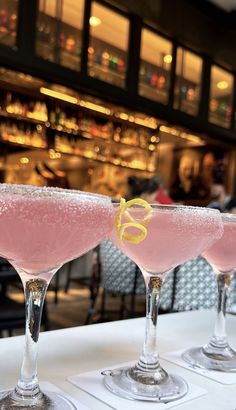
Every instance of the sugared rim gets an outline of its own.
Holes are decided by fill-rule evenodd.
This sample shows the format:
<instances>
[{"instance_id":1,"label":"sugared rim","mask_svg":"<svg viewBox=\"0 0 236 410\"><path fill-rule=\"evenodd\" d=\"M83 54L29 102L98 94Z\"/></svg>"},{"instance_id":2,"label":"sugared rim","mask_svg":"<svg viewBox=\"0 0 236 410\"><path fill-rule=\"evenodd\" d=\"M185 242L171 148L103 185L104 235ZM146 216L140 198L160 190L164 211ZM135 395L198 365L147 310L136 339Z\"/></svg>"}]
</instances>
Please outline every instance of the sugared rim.
<instances>
[{"instance_id":1,"label":"sugared rim","mask_svg":"<svg viewBox=\"0 0 236 410\"><path fill-rule=\"evenodd\" d=\"M200 210L203 211L211 212L219 214L221 212L217 209L209 208L205 207L201 207L184 205L180 204L181 205L172 205L162 204L158 204L154 203L156 204L150 204L151 207L155 209L173 209L171 210L177 209L175 210L182 209L186 209L200 211ZM115 207L119 207L121 203L117 202L111 204ZM137 208L139 209L143 207L141 206L137 204L138 205L132 205L132 208Z\"/></svg>"},{"instance_id":2,"label":"sugared rim","mask_svg":"<svg viewBox=\"0 0 236 410\"><path fill-rule=\"evenodd\" d=\"M236 222L236 214L228 213L222 213L221 216L222 214L222 218L223 222Z\"/></svg>"},{"instance_id":3,"label":"sugared rim","mask_svg":"<svg viewBox=\"0 0 236 410\"><path fill-rule=\"evenodd\" d=\"M57 187L36 186L32 185L18 184L14 184L0 183L0 192L4 194L11 193L9 194L18 195L36 192L40 197L41 193L44 196L53 196L59 194L64 195L62 194L78 196L86 198L92 198L107 201L111 201L110 197L100 194L87 192L73 189L65 189Z\"/></svg>"}]
</instances>

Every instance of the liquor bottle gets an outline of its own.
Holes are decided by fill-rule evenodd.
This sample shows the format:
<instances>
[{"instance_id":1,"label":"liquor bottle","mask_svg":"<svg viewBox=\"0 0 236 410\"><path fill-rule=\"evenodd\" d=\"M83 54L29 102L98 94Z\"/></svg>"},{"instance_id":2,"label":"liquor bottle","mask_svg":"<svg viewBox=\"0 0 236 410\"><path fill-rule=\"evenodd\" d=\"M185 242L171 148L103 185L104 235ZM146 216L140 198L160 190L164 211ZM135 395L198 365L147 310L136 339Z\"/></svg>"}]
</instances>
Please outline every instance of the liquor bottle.
<instances>
[{"instance_id":1,"label":"liquor bottle","mask_svg":"<svg viewBox=\"0 0 236 410\"><path fill-rule=\"evenodd\" d=\"M117 68L118 72L124 72L125 70L125 61L123 59L119 57L118 60L117 64Z\"/></svg>"},{"instance_id":2,"label":"liquor bottle","mask_svg":"<svg viewBox=\"0 0 236 410\"><path fill-rule=\"evenodd\" d=\"M17 14L13 13L10 17L9 28L11 32L12 37L13 36L16 36L17 24Z\"/></svg>"},{"instance_id":3,"label":"liquor bottle","mask_svg":"<svg viewBox=\"0 0 236 410\"><path fill-rule=\"evenodd\" d=\"M163 75L162 74L159 78L158 83L158 88L161 89L165 88L166 81L166 77Z\"/></svg>"},{"instance_id":4,"label":"liquor bottle","mask_svg":"<svg viewBox=\"0 0 236 410\"><path fill-rule=\"evenodd\" d=\"M194 101L195 97L195 92L194 88L190 87L191 88L188 88L186 96L187 101L191 102Z\"/></svg>"},{"instance_id":5,"label":"liquor bottle","mask_svg":"<svg viewBox=\"0 0 236 410\"><path fill-rule=\"evenodd\" d=\"M28 104L24 103L26 104L22 104L22 116L25 117L27 116L28 110Z\"/></svg>"},{"instance_id":6,"label":"liquor bottle","mask_svg":"<svg viewBox=\"0 0 236 410\"><path fill-rule=\"evenodd\" d=\"M6 108L10 105L12 100L12 96L11 92L7 92L5 99L3 100L2 109L4 111L6 111Z\"/></svg>"},{"instance_id":7,"label":"liquor bottle","mask_svg":"<svg viewBox=\"0 0 236 410\"><path fill-rule=\"evenodd\" d=\"M187 88L185 85L183 85L180 90L181 98L181 100L186 100Z\"/></svg>"},{"instance_id":8,"label":"liquor bottle","mask_svg":"<svg viewBox=\"0 0 236 410\"><path fill-rule=\"evenodd\" d=\"M45 43L50 44L51 30L51 28L49 24L47 25L45 25L44 32L44 39Z\"/></svg>"},{"instance_id":9,"label":"liquor bottle","mask_svg":"<svg viewBox=\"0 0 236 410\"><path fill-rule=\"evenodd\" d=\"M101 65L102 61L102 53L100 49L96 51L95 55L95 59L97 64Z\"/></svg>"},{"instance_id":10,"label":"liquor bottle","mask_svg":"<svg viewBox=\"0 0 236 410\"><path fill-rule=\"evenodd\" d=\"M116 127L114 132L114 136L113 137L114 141L119 142L121 138L121 129L120 127Z\"/></svg>"},{"instance_id":11,"label":"liquor bottle","mask_svg":"<svg viewBox=\"0 0 236 410\"><path fill-rule=\"evenodd\" d=\"M7 18L7 13L6 9L1 9L0 12L0 32L4 33L7 32L7 22L8 16Z\"/></svg>"},{"instance_id":12,"label":"liquor bottle","mask_svg":"<svg viewBox=\"0 0 236 410\"><path fill-rule=\"evenodd\" d=\"M151 71L147 71L146 74L146 80L147 84L151 85L152 72Z\"/></svg>"},{"instance_id":13,"label":"liquor bottle","mask_svg":"<svg viewBox=\"0 0 236 410\"><path fill-rule=\"evenodd\" d=\"M231 118L232 108L230 105L227 105L226 114L226 118L229 122Z\"/></svg>"},{"instance_id":14,"label":"liquor bottle","mask_svg":"<svg viewBox=\"0 0 236 410\"><path fill-rule=\"evenodd\" d=\"M146 73L146 69L144 65L142 64L141 63L140 73L139 71L140 79L141 81L145 81Z\"/></svg>"},{"instance_id":15,"label":"liquor bottle","mask_svg":"<svg viewBox=\"0 0 236 410\"><path fill-rule=\"evenodd\" d=\"M109 60L110 56L108 52L104 51L102 54L102 66L104 67L108 67L109 65Z\"/></svg>"},{"instance_id":16,"label":"liquor bottle","mask_svg":"<svg viewBox=\"0 0 236 410\"><path fill-rule=\"evenodd\" d=\"M61 48L63 51L65 48L65 35L63 31L61 31L59 38L60 49Z\"/></svg>"},{"instance_id":17,"label":"liquor bottle","mask_svg":"<svg viewBox=\"0 0 236 410\"><path fill-rule=\"evenodd\" d=\"M55 122L56 125L59 125L60 123L61 112L59 107L57 105L55 112L56 115Z\"/></svg>"},{"instance_id":18,"label":"liquor bottle","mask_svg":"<svg viewBox=\"0 0 236 410\"><path fill-rule=\"evenodd\" d=\"M69 35L66 40L65 47L68 52L74 54L75 52L75 47L76 43L75 39L73 35Z\"/></svg>"},{"instance_id":19,"label":"liquor bottle","mask_svg":"<svg viewBox=\"0 0 236 410\"><path fill-rule=\"evenodd\" d=\"M61 111L60 119L60 123L58 123L62 126L65 126L66 116L65 112L63 111Z\"/></svg>"},{"instance_id":20,"label":"liquor bottle","mask_svg":"<svg viewBox=\"0 0 236 410\"><path fill-rule=\"evenodd\" d=\"M211 112L215 112L217 109L217 104L218 106L217 101L217 100L213 98L210 100L210 110Z\"/></svg>"},{"instance_id":21,"label":"liquor bottle","mask_svg":"<svg viewBox=\"0 0 236 410\"><path fill-rule=\"evenodd\" d=\"M89 62L93 62L95 58L95 51L93 47L91 46L89 47L88 48L88 60Z\"/></svg>"},{"instance_id":22,"label":"liquor bottle","mask_svg":"<svg viewBox=\"0 0 236 410\"><path fill-rule=\"evenodd\" d=\"M225 117L226 115L227 108L227 104L225 102L221 102L223 103L220 103L219 107L219 111L222 116Z\"/></svg>"},{"instance_id":23,"label":"liquor bottle","mask_svg":"<svg viewBox=\"0 0 236 410\"><path fill-rule=\"evenodd\" d=\"M56 122L56 114L54 110L53 110L49 112L51 113L50 114L49 119L50 123L54 125Z\"/></svg>"},{"instance_id":24,"label":"liquor bottle","mask_svg":"<svg viewBox=\"0 0 236 410\"><path fill-rule=\"evenodd\" d=\"M115 56L111 54L109 60L109 68L113 70L117 70L118 58Z\"/></svg>"},{"instance_id":25,"label":"liquor bottle","mask_svg":"<svg viewBox=\"0 0 236 410\"><path fill-rule=\"evenodd\" d=\"M158 83L158 77L156 73L153 73L150 80L150 85L153 87L157 87Z\"/></svg>"}]
</instances>

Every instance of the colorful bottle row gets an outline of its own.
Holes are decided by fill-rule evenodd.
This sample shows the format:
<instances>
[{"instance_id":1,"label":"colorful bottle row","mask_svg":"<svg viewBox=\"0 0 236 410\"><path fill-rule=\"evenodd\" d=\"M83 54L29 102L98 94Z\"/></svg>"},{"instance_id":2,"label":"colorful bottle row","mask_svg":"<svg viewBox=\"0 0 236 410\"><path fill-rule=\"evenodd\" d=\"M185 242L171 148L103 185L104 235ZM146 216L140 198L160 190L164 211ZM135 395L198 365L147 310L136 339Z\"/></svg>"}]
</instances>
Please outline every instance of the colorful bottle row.
<instances>
[{"instance_id":1,"label":"colorful bottle row","mask_svg":"<svg viewBox=\"0 0 236 410\"><path fill-rule=\"evenodd\" d=\"M1 9L0 10L0 32L3 33L11 32L14 35L16 35L17 25L17 14L14 12L8 12L8 10L4 8L3 8Z\"/></svg>"},{"instance_id":2,"label":"colorful bottle row","mask_svg":"<svg viewBox=\"0 0 236 410\"><path fill-rule=\"evenodd\" d=\"M126 66L124 58L120 56L115 55L111 53L106 50L99 49L95 50L91 45L88 49L88 59L90 64L96 63L96 64L100 65L105 68L108 68L115 71L119 72L123 72L126 70Z\"/></svg>"},{"instance_id":3,"label":"colorful bottle row","mask_svg":"<svg viewBox=\"0 0 236 410\"><path fill-rule=\"evenodd\" d=\"M23 124L18 125L7 122L2 122L0 125L0 134L2 140L17 144L31 146L29 147L43 148L47 148L47 143L45 135L42 128L39 127L32 129L28 126L24 128Z\"/></svg>"},{"instance_id":4,"label":"colorful bottle row","mask_svg":"<svg viewBox=\"0 0 236 410\"><path fill-rule=\"evenodd\" d=\"M144 83L145 83L153 88L164 89L168 88L168 80L167 76L162 73L159 73L157 68L155 71L149 69L145 69L145 67L142 67L140 73L140 81Z\"/></svg>"},{"instance_id":5,"label":"colorful bottle row","mask_svg":"<svg viewBox=\"0 0 236 410\"><path fill-rule=\"evenodd\" d=\"M226 118L226 119L230 119L231 117L232 109L231 105L230 105L223 101L218 101L217 99L213 98L210 101L210 112L214 113Z\"/></svg>"},{"instance_id":6,"label":"colorful bottle row","mask_svg":"<svg viewBox=\"0 0 236 410\"><path fill-rule=\"evenodd\" d=\"M57 46L60 50L65 51L72 54L80 55L81 50L81 46L80 42L79 37L70 32L62 30L59 36L59 42L55 34L55 27L49 21L48 23L42 18L39 22L37 26L37 36L38 40L46 44L50 45L54 48Z\"/></svg>"},{"instance_id":7,"label":"colorful bottle row","mask_svg":"<svg viewBox=\"0 0 236 410\"><path fill-rule=\"evenodd\" d=\"M19 98L13 98L11 93L7 93L7 94L4 100L2 101L1 106L1 110L11 114L37 120L39 121L43 121L43 122L48 120L48 111L45 102L39 101L32 101L28 103L24 102L25 103L21 102Z\"/></svg>"},{"instance_id":8,"label":"colorful bottle row","mask_svg":"<svg viewBox=\"0 0 236 410\"><path fill-rule=\"evenodd\" d=\"M22 102L18 97L13 97L11 93L7 93L4 99L1 103L1 111L9 114L25 118L33 119L36 121L45 122L48 127L56 128L59 131L75 133L81 132L85 138L90 138L94 137L139 147L148 148L150 143L150 140L154 138L151 133L143 128L139 128L123 125L118 125L110 121L103 123L98 123L95 119L87 117L78 118L79 111L72 116L68 115L60 106L56 106L55 109L48 112L45 102L39 101Z\"/></svg>"},{"instance_id":9,"label":"colorful bottle row","mask_svg":"<svg viewBox=\"0 0 236 410\"><path fill-rule=\"evenodd\" d=\"M111 148L103 145L99 145L90 140L85 143L79 140L59 135L55 135L55 150L59 152L69 154L82 156L86 158L97 160L103 162L107 162L114 165L117 165L134 169L147 170L153 172L155 169L155 157L152 153L147 156L144 152L136 156L130 155L130 158L124 158L123 159L121 155L117 155L117 151L112 152Z\"/></svg>"}]
</instances>

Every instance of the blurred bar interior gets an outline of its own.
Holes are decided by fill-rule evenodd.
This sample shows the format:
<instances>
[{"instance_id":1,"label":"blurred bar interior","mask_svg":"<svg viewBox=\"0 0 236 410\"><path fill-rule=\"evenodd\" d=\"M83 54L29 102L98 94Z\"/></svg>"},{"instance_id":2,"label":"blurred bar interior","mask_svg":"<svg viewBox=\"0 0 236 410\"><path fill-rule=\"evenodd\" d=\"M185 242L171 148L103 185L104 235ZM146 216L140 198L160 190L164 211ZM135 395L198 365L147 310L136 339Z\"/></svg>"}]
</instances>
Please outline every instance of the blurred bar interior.
<instances>
[{"instance_id":1,"label":"blurred bar interior","mask_svg":"<svg viewBox=\"0 0 236 410\"><path fill-rule=\"evenodd\" d=\"M172 1L157 0L141 6L132 1L44 0L29 2L25 0L0 0L0 182L42 185L53 185L102 193L118 198L126 194L126 180L129 175L150 177L156 174L162 175L165 186L175 199L184 203L204 205L209 199L209 188L213 182L223 183L230 194L235 192L235 140L235 107L236 103L235 78L236 59L226 50L224 55L215 45L221 35L217 25L217 18L224 16L223 23L231 15L209 2L180 0L176 11ZM191 178L198 181L196 190L191 192L176 191L184 178ZM191 22L200 15L199 30L200 34L197 39L190 27ZM230 29L230 24L220 42L226 47ZM180 26L180 13L186 24L185 30ZM209 15L214 17L208 25Z\"/></svg>"}]
</instances>

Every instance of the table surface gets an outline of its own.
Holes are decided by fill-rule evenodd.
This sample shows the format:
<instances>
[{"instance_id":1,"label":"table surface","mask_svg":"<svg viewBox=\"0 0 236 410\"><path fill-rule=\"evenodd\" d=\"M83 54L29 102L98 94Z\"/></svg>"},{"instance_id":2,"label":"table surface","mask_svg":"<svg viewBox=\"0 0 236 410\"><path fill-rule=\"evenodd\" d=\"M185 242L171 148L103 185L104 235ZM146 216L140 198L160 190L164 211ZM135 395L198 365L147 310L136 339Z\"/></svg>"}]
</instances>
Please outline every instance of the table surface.
<instances>
[{"instance_id":1,"label":"table surface","mask_svg":"<svg viewBox=\"0 0 236 410\"><path fill-rule=\"evenodd\" d=\"M59 330L42 333L40 337L38 373L40 380L50 381L72 396L78 399L92 410L109 409L110 407L99 401L85 392L77 388L66 381L66 377L80 373L114 365L128 361L135 360L141 352L144 333L144 318L126 320ZM188 312L160 315L158 321L159 352L166 352L188 347L205 344L210 338L214 323L215 311L193 311ZM176 407L181 410L197 410L236 410L236 385L224 385L168 362L160 361L167 370L183 376L186 380L206 389L209 394ZM11 338L0 339L0 385L1 389L9 388L15 384L19 374L24 343L24 338L20 336ZM236 315L227 315L227 325L229 340L232 346L236 348Z\"/></svg>"}]
</instances>

